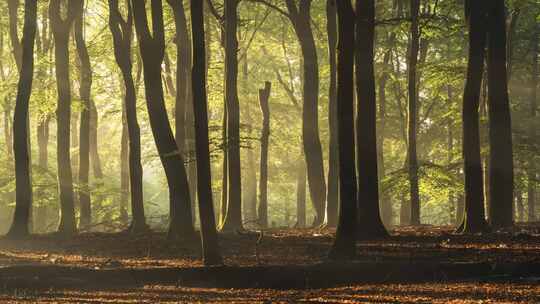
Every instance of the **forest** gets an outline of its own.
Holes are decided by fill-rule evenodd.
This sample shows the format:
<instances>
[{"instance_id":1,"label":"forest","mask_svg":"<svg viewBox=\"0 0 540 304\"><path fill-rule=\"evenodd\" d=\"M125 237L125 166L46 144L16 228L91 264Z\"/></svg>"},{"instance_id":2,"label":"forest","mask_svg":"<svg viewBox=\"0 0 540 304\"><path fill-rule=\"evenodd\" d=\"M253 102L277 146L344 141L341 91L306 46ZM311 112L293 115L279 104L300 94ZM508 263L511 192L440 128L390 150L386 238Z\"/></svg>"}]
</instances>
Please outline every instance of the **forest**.
<instances>
[{"instance_id":1,"label":"forest","mask_svg":"<svg viewBox=\"0 0 540 304\"><path fill-rule=\"evenodd\" d=\"M540 303L540 122L538 118L540 7L539 0L25 0L0 1L0 303Z\"/></svg>"}]
</instances>

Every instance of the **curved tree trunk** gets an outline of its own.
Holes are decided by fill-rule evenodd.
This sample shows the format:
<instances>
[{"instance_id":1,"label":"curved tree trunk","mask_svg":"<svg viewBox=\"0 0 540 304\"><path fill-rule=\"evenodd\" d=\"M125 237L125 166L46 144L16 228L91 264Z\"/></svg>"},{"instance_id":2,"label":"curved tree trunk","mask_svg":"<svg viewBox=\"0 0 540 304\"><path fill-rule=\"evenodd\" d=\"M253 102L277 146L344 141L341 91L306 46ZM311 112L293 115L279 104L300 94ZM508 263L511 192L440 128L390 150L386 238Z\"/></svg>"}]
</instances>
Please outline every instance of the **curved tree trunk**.
<instances>
[{"instance_id":1,"label":"curved tree trunk","mask_svg":"<svg viewBox=\"0 0 540 304\"><path fill-rule=\"evenodd\" d=\"M57 114L57 154L58 176L60 208L60 221L58 231L61 235L70 236L76 232L73 185L73 176L71 167L70 142L71 102L71 88L69 70L70 61L69 58L69 35L74 20L82 6L79 0L73 0L68 2L67 18L62 18L61 0L51 0L49 7L49 15L55 43L55 61L58 97Z\"/></svg>"},{"instance_id":2,"label":"curved tree trunk","mask_svg":"<svg viewBox=\"0 0 540 304\"><path fill-rule=\"evenodd\" d=\"M12 225L8 233L8 237L13 238L22 238L29 236L29 227L32 204L32 189L30 173L30 164L28 143L29 131L28 125L29 103L32 87L34 64L34 47L37 24L37 1L27 0L25 3L22 54L15 110L13 127L14 137L13 148L15 159L16 187L16 203L14 217Z\"/></svg>"},{"instance_id":3,"label":"curved tree trunk","mask_svg":"<svg viewBox=\"0 0 540 304\"><path fill-rule=\"evenodd\" d=\"M489 158L489 189L491 201L490 206L490 223L495 228L505 228L513 226L513 193L514 189L511 120L508 91L506 49L505 5L504 0L494 0L489 3L490 7L488 25L488 86L489 140L490 151Z\"/></svg>"},{"instance_id":4,"label":"curved tree trunk","mask_svg":"<svg viewBox=\"0 0 540 304\"><path fill-rule=\"evenodd\" d=\"M336 238L329 254L330 258L341 259L352 259L356 253L356 239L358 230L357 219L357 187L355 161L355 147L354 132L350 131L354 129L354 113L353 109L354 99L353 95L354 89L353 75L354 75L355 18L352 6L350 1L337 1L339 32L338 59L338 80L337 84L338 118L339 167L340 195L339 221L336 233Z\"/></svg>"},{"instance_id":5,"label":"curved tree trunk","mask_svg":"<svg viewBox=\"0 0 540 304\"><path fill-rule=\"evenodd\" d=\"M302 136L307 168L307 177L311 199L316 213L313 226L319 226L323 224L324 218L326 190L322 150L319 134L318 117L319 72L318 59L315 42L311 26L311 0L300 0L298 7L294 0L286 0L287 9L300 45L303 58L303 91Z\"/></svg>"},{"instance_id":6,"label":"curved tree trunk","mask_svg":"<svg viewBox=\"0 0 540 304\"><path fill-rule=\"evenodd\" d=\"M270 131L270 122L269 99L271 86L271 82L266 82L264 89L259 89L259 99L261 110L263 117L261 140L260 176L259 191L258 219L260 227L264 229L268 227L268 199L267 195L268 185L268 151Z\"/></svg>"},{"instance_id":7,"label":"curved tree trunk","mask_svg":"<svg viewBox=\"0 0 540 304\"><path fill-rule=\"evenodd\" d=\"M482 167L480 149L479 108L480 98L487 34L485 26L486 21L484 16L485 12L483 3L479 1L468 0L466 7L466 15L468 20L469 34L469 56L465 89L463 97L463 151L465 182L465 211L459 232L466 233L475 233L484 232L487 228L487 224L485 220Z\"/></svg>"},{"instance_id":8,"label":"curved tree trunk","mask_svg":"<svg viewBox=\"0 0 540 304\"><path fill-rule=\"evenodd\" d=\"M204 265L215 265L222 264L222 259L220 253L215 222L213 201L211 185L211 180L208 126L207 102L206 87L206 61L203 8L202 1L196 0L191 0L191 16L193 47L192 87L195 129L195 137L197 160L197 188L199 208L199 214L201 226L202 250Z\"/></svg>"},{"instance_id":9,"label":"curved tree trunk","mask_svg":"<svg viewBox=\"0 0 540 304\"><path fill-rule=\"evenodd\" d=\"M190 192L183 157L178 150L166 112L161 74L161 64L163 60L165 47L164 37L162 0L151 0L152 33L149 29L146 10L144 2L133 0L131 2L133 9L135 26L137 33L144 69L144 79L147 105L150 123L153 135L165 173L169 187L170 205L170 222L168 234L169 239L192 239L195 234L192 218Z\"/></svg>"},{"instance_id":10,"label":"curved tree trunk","mask_svg":"<svg viewBox=\"0 0 540 304\"><path fill-rule=\"evenodd\" d=\"M80 63L80 97L82 104L80 124L79 149L79 193L80 215L80 228L85 228L89 226L91 222L91 204L90 189L88 184L89 176L89 156L90 134L90 106L92 77L92 73L88 51L85 43L83 31L84 14L83 9L84 1L80 1L81 8L79 9L79 13L74 22L74 34L78 56Z\"/></svg>"},{"instance_id":11,"label":"curved tree trunk","mask_svg":"<svg viewBox=\"0 0 540 304\"><path fill-rule=\"evenodd\" d=\"M357 101L356 135L357 167L361 173L358 177L358 238L367 239L386 237L388 234L381 220L379 206L377 155L376 110L377 112L374 71L374 57L373 52L375 28L375 4L373 0L357 1L356 9L357 21L355 51L356 49L356 79Z\"/></svg>"}]
</instances>

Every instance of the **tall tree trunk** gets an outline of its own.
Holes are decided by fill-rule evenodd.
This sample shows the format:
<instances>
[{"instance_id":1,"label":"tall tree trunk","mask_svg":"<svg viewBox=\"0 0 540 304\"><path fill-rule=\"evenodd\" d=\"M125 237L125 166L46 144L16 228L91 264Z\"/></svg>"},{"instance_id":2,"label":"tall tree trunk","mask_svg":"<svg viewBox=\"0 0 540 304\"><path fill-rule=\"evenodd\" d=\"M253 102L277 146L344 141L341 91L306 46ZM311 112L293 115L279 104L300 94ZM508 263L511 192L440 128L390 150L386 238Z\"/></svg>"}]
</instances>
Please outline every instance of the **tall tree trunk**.
<instances>
[{"instance_id":1,"label":"tall tree trunk","mask_svg":"<svg viewBox=\"0 0 540 304\"><path fill-rule=\"evenodd\" d=\"M328 109L329 130L330 136L329 143L328 186L326 201L327 201L326 212L326 218L325 222L327 227L336 227L338 222L339 174L338 172L339 164L338 156L339 152L337 141L337 69L336 55L337 37L337 21L336 0L327 0L326 4L327 24L330 72L329 101Z\"/></svg>"},{"instance_id":2,"label":"tall tree trunk","mask_svg":"<svg viewBox=\"0 0 540 304\"><path fill-rule=\"evenodd\" d=\"M133 29L133 17L132 8L129 0L126 0L126 5L128 12L126 21L123 19L119 9L118 0L109 0L109 7L110 11L109 20L109 25L113 38L115 59L122 72L125 89L125 94L124 105L128 136L129 182L131 202L132 221L128 230L133 233L139 233L149 230L146 224L143 200L143 171L141 163L141 156L140 129L137 118L137 113L136 90L132 72L131 44Z\"/></svg>"},{"instance_id":3,"label":"tall tree trunk","mask_svg":"<svg viewBox=\"0 0 540 304\"><path fill-rule=\"evenodd\" d=\"M458 229L458 232L467 233L475 233L484 232L487 228L487 224L485 220L482 167L480 147L479 105L485 54L485 50L487 34L485 24L486 24L484 4L479 1L468 0L466 4L466 13L469 32L469 54L466 83L463 98L463 151L465 182L465 213L461 225Z\"/></svg>"},{"instance_id":4,"label":"tall tree trunk","mask_svg":"<svg viewBox=\"0 0 540 304\"><path fill-rule=\"evenodd\" d=\"M16 203L13 222L8 234L9 238L21 238L29 236L30 217L32 205L32 188L30 174L30 166L28 141L29 133L28 123L29 107L29 103L32 87L34 64L34 47L37 24L37 1L27 0L25 3L21 62L13 126L14 137L13 148L15 159L16 189Z\"/></svg>"},{"instance_id":5,"label":"tall tree trunk","mask_svg":"<svg viewBox=\"0 0 540 304\"><path fill-rule=\"evenodd\" d=\"M91 96L92 74L90 60L83 33L84 11L84 1L80 1L79 13L74 22L74 34L78 56L80 63L80 98L82 102L80 125L79 148L79 193L80 215L80 227L85 228L89 226L91 222L91 204L90 189L88 184L89 176L89 150L90 140L89 136L90 130L90 102Z\"/></svg>"},{"instance_id":6,"label":"tall tree trunk","mask_svg":"<svg viewBox=\"0 0 540 304\"><path fill-rule=\"evenodd\" d=\"M238 93L238 51L237 28L238 16L237 18L238 0L225 0L224 10L225 32L225 75L226 79L225 88L225 96L227 107L227 128L228 188L227 211L221 229L223 231L235 231L242 228L241 181L240 140L240 113Z\"/></svg>"},{"instance_id":7,"label":"tall tree trunk","mask_svg":"<svg viewBox=\"0 0 540 304\"><path fill-rule=\"evenodd\" d=\"M266 82L264 88L259 90L259 100L263 118L261 140L260 176L259 191L258 219L260 227L264 229L268 227L268 199L267 195L268 185L268 153L270 130L270 118L269 101L271 86L271 82Z\"/></svg>"},{"instance_id":8,"label":"tall tree trunk","mask_svg":"<svg viewBox=\"0 0 540 304\"><path fill-rule=\"evenodd\" d=\"M246 175L243 198L244 214L245 221L255 223L257 218L257 182L255 158L254 153L254 149L250 148L247 152L247 162ZM243 67L243 87L244 95L247 99L249 95L249 83L248 62L247 51L245 49ZM252 138L253 128L253 118L251 114L251 110L249 105L245 106L246 112L246 117L248 129L248 136Z\"/></svg>"},{"instance_id":9,"label":"tall tree trunk","mask_svg":"<svg viewBox=\"0 0 540 304\"><path fill-rule=\"evenodd\" d=\"M67 16L64 20L62 17L61 0L51 0L49 7L49 15L55 43L55 69L56 73L58 97L57 114L57 157L60 211L60 221L58 231L62 236L70 236L76 232L73 185L73 176L71 167L70 142L71 102L71 84L69 72L69 35L74 20L78 13L78 11L82 6L78 3L82 0L73 0L68 2Z\"/></svg>"},{"instance_id":10,"label":"tall tree trunk","mask_svg":"<svg viewBox=\"0 0 540 304\"><path fill-rule=\"evenodd\" d=\"M488 75L489 131L490 147L489 166L490 174L489 178L491 203L490 212L491 225L495 228L505 228L513 226L513 198L514 184L511 121L508 92L506 48L505 5L504 0L492 0L490 4L488 27Z\"/></svg>"},{"instance_id":11,"label":"tall tree trunk","mask_svg":"<svg viewBox=\"0 0 540 304\"><path fill-rule=\"evenodd\" d=\"M296 196L297 210L296 215L297 217L296 228L306 228L306 178L307 180L305 161L303 157L298 160L297 176L296 191Z\"/></svg>"},{"instance_id":12,"label":"tall tree trunk","mask_svg":"<svg viewBox=\"0 0 540 304\"><path fill-rule=\"evenodd\" d=\"M334 243L329 255L333 259L352 259L356 253L356 238L359 231L357 223L357 186L355 160L355 147L354 132L350 131L354 129L354 113L353 109L354 99L353 95L354 87L353 77L354 73L355 41L355 18L353 9L350 1L338 1L337 6L339 35L337 77L338 138L339 152L339 171L340 191L339 220Z\"/></svg>"},{"instance_id":13,"label":"tall tree trunk","mask_svg":"<svg viewBox=\"0 0 540 304\"><path fill-rule=\"evenodd\" d=\"M540 28L539 24L532 22L535 27L531 43L532 45L532 65L530 101L530 112L529 141L529 145L534 152L534 142L538 140L536 129L534 124L537 120L537 91L539 70L538 63ZM538 158L532 157L532 155L535 155L533 151L527 166L527 191L528 219L530 223L536 221L536 207L537 169L536 162Z\"/></svg>"},{"instance_id":14,"label":"tall tree trunk","mask_svg":"<svg viewBox=\"0 0 540 304\"><path fill-rule=\"evenodd\" d=\"M216 265L222 263L218 242L215 222L213 201L211 185L210 159L208 127L207 101L206 86L206 62L203 8L202 1L196 0L191 0L191 16L193 47L193 60L192 79L193 101L195 129L195 137L197 160L197 187L202 244L203 261L205 265Z\"/></svg>"},{"instance_id":15,"label":"tall tree trunk","mask_svg":"<svg viewBox=\"0 0 540 304\"><path fill-rule=\"evenodd\" d=\"M523 222L524 220L524 211L523 196L521 192L522 191L516 191L516 212L515 217L516 215L515 221L518 222Z\"/></svg>"},{"instance_id":16,"label":"tall tree trunk","mask_svg":"<svg viewBox=\"0 0 540 304\"><path fill-rule=\"evenodd\" d=\"M129 133L127 124L125 104L122 104L122 125L121 138L120 161L120 202L119 206L120 212L119 220L122 225L127 225L129 220L128 212L127 207L129 200L129 193L130 195L129 186L129 160L128 162L129 154ZM124 100L125 98L125 92L124 94ZM122 88L124 91L126 90Z\"/></svg>"},{"instance_id":17,"label":"tall tree trunk","mask_svg":"<svg viewBox=\"0 0 540 304\"><path fill-rule=\"evenodd\" d=\"M326 188L322 150L319 134L318 117L319 72L318 63L315 41L311 27L311 0L300 0L298 7L294 0L286 0L287 9L300 45L303 58L303 101L304 103L302 111L302 136L307 168L307 177L310 195L316 215L312 226L319 226L323 223L324 219Z\"/></svg>"},{"instance_id":18,"label":"tall tree trunk","mask_svg":"<svg viewBox=\"0 0 540 304\"><path fill-rule=\"evenodd\" d=\"M357 1L356 10L356 21L358 25L356 29L356 41L355 46L356 70L357 107L356 130L356 137L357 167L361 173L358 177L358 237L362 239L369 239L389 236L381 220L379 205L377 155L376 114L377 110L374 71L374 56L373 52L374 46L375 22L375 4L373 0Z\"/></svg>"},{"instance_id":19,"label":"tall tree trunk","mask_svg":"<svg viewBox=\"0 0 540 304\"><path fill-rule=\"evenodd\" d=\"M90 99L89 109L90 113L89 136L89 141L90 143L89 148L90 162L92 166L94 177L99 180L103 178L103 173L99 154L98 145L98 135L97 137L98 129L98 114L96 106L94 100Z\"/></svg>"},{"instance_id":20,"label":"tall tree trunk","mask_svg":"<svg viewBox=\"0 0 540 304\"><path fill-rule=\"evenodd\" d=\"M420 204L419 191L418 170L417 147L418 108L417 77L417 68L420 39L419 22L419 16L420 0L410 0L411 19L409 43L408 66L408 153L407 151L408 159L408 171L410 191L410 201L411 225L420 225Z\"/></svg>"},{"instance_id":21,"label":"tall tree trunk","mask_svg":"<svg viewBox=\"0 0 540 304\"><path fill-rule=\"evenodd\" d=\"M180 151L188 160L188 177L190 193L194 194L196 191L196 167L189 154L193 147L193 117L191 79L191 75L190 71L192 63L191 41L189 33L183 0L167 0L173 11L176 31L176 37L175 41L177 58L176 63L176 88L175 111L175 137ZM192 217L195 218L195 207L196 195L191 195Z\"/></svg>"},{"instance_id":22,"label":"tall tree trunk","mask_svg":"<svg viewBox=\"0 0 540 304\"><path fill-rule=\"evenodd\" d=\"M168 234L169 239L193 238L195 233L192 219L191 204L187 175L184 165L183 155L179 153L167 115L165 106L161 72L161 64L163 60L165 50L163 16L163 9L161 0L151 0L152 33L149 29L146 10L144 2L133 0L131 2L133 9L135 26L144 68L144 77L147 105L150 123L153 135L165 173L169 187L170 205L170 222Z\"/></svg>"}]
</instances>

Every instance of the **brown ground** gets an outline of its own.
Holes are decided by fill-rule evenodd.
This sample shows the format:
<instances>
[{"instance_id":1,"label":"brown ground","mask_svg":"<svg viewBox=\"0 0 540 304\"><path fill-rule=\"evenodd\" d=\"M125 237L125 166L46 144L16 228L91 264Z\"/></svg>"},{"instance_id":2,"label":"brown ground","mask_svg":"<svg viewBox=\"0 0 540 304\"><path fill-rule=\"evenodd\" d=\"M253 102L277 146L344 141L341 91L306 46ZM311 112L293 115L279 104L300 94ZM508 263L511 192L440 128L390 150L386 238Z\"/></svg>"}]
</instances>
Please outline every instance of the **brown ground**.
<instances>
[{"instance_id":1,"label":"brown ground","mask_svg":"<svg viewBox=\"0 0 540 304\"><path fill-rule=\"evenodd\" d=\"M285 303L478 303L540 303L540 273L533 272L525 276L512 274L499 275L477 272L459 280L450 279L445 273L429 274L429 280L405 283L389 276L387 281L358 283L312 286L307 282L286 288L253 288L249 281L244 288L240 279L234 284L235 288L224 288L220 282L202 284L161 282L157 269L201 269L198 244L169 244L163 234L155 233L138 237L116 234L82 234L70 240L59 240L50 235L38 236L26 241L0 240L0 265L8 268L0 268L0 302L41 303L69 303L73 302L96 303L217 302L262 303L280 302ZM533 227L506 233L466 237L451 235L449 228L419 227L395 230L391 239L358 243L358 260L349 267L372 265L410 265L438 263L465 263L516 264L529 265L536 270L540 264L540 238L538 228ZM332 240L333 232L324 230L275 230L265 233L260 244L256 245L259 234L221 235L221 246L228 269L256 272L253 278L267 274L267 268L281 267L288 280L296 280L296 272L288 272L293 267L317 267L323 263ZM145 275L158 277L149 282L119 284L103 282L94 286L74 279L87 274L79 269L85 269L101 274L109 270L112 277L125 269L145 271ZM65 271L71 275L69 282L57 279L46 281L59 273L65 266L73 266ZM40 269L45 268L54 274L50 276ZM336 269L335 277L342 273Z\"/></svg>"}]
</instances>

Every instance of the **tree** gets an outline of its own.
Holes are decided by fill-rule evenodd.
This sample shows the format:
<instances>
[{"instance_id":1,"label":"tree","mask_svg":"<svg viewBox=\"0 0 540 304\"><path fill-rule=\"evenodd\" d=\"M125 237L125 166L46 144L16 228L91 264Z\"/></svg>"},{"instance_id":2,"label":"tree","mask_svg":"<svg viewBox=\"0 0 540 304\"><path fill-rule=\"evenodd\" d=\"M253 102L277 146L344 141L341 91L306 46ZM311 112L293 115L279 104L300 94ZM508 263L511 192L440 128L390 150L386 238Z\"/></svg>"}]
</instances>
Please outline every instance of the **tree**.
<instances>
[{"instance_id":1,"label":"tree","mask_svg":"<svg viewBox=\"0 0 540 304\"><path fill-rule=\"evenodd\" d=\"M261 135L261 148L260 169L259 192L258 221L261 228L268 228L268 196L267 192L268 184L268 150L270 131L270 122L269 99L271 86L271 82L265 82L265 87L259 90L259 99L262 115L263 113L263 119Z\"/></svg>"},{"instance_id":2,"label":"tree","mask_svg":"<svg viewBox=\"0 0 540 304\"><path fill-rule=\"evenodd\" d=\"M62 18L62 0L51 0L49 6L49 17L51 21L51 28L54 37L55 51L55 66L58 96L57 115L57 158L60 208L61 216L58 231L61 235L68 236L76 232L76 227L74 205L73 178L71 166L70 145L71 100L71 90L69 70L69 36L74 20L78 14L78 10L82 8L78 0L69 1L67 5L67 13L65 18Z\"/></svg>"},{"instance_id":3,"label":"tree","mask_svg":"<svg viewBox=\"0 0 540 304\"><path fill-rule=\"evenodd\" d=\"M130 2L126 0L127 16L125 21L120 13L118 0L109 0L109 26L113 36L114 52L116 61L122 73L125 89L124 105L128 136L129 181L131 201L132 221L129 227L129 231L133 233L140 233L148 230L146 223L143 201L143 171L141 163L141 148L140 129L137 117L137 110L136 91L132 74L131 44L133 29L133 14Z\"/></svg>"},{"instance_id":4,"label":"tree","mask_svg":"<svg viewBox=\"0 0 540 304\"><path fill-rule=\"evenodd\" d=\"M511 123L507 77L505 7L504 0L494 0L489 3L488 38L488 80L489 148L489 168L490 216L490 222L493 228L506 228L513 226L513 194L514 188L513 157Z\"/></svg>"},{"instance_id":5,"label":"tree","mask_svg":"<svg viewBox=\"0 0 540 304\"><path fill-rule=\"evenodd\" d=\"M329 148L328 175L326 215L326 227L334 227L337 225L339 192L338 169L339 165L338 158L337 131L337 109L336 68L337 24L336 0L327 0L326 4L327 22L328 44L330 75L328 115L330 139Z\"/></svg>"},{"instance_id":6,"label":"tree","mask_svg":"<svg viewBox=\"0 0 540 304\"><path fill-rule=\"evenodd\" d=\"M340 194L339 221L333 246L329 254L330 258L339 259L352 259L356 253L356 237L358 232L357 219L357 191L356 170L354 165L355 161L355 154L354 133L349 131L354 129L353 98L354 84L353 80L354 68L355 38L355 15L350 1L343 1L337 0L338 26L338 50L337 73L337 96L338 122L339 168Z\"/></svg>"},{"instance_id":7,"label":"tree","mask_svg":"<svg viewBox=\"0 0 540 304\"><path fill-rule=\"evenodd\" d=\"M8 237L13 238L20 238L27 237L29 233L30 214L32 206L32 192L30 172L29 147L28 145L29 129L27 124L29 113L29 102L32 89L32 85L34 68L34 46L37 24L37 2L30 0L25 1L23 36L22 43L21 65L17 93L13 127L14 140L13 144L13 148L15 160L16 192L16 204L13 223L8 233Z\"/></svg>"},{"instance_id":8,"label":"tree","mask_svg":"<svg viewBox=\"0 0 540 304\"><path fill-rule=\"evenodd\" d=\"M532 67L530 97L530 121L535 122L537 118L537 91L539 70L538 63L540 29L540 27L537 22L533 21L534 28L533 33L533 37L531 40L532 54ZM536 161L534 157L531 157L528 166L527 192L528 218L529 222L534 222L536 219L536 215L537 169ZM534 125L529 128L529 136L530 146L537 138L537 133ZM534 156L534 149L532 154Z\"/></svg>"},{"instance_id":9,"label":"tree","mask_svg":"<svg viewBox=\"0 0 540 304\"><path fill-rule=\"evenodd\" d=\"M225 97L227 121L226 134L227 156L227 177L228 195L226 212L221 227L221 231L235 231L242 228L241 181L240 146L240 111L238 95L238 51L237 28L238 19L237 15L238 5L238 0L225 0L224 7L225 51Z\"/></svg>"},{"instance_id":10,"label":"tree","mask_svg":"<svg viewBox=\"0 0 540 304\"><path fill-rule=\"evenodd\" d=\"M420 225L420 207L418 173L417 144L418 111L417 72L418 55L420 46L419 16L420 0L410 0L411 21L409 37L408 67L408 141L407 160L410 192L410 225Z\"/></svg>"},{"instance_id":11,"label":"tree","mask_svg":"<svg viewBox=\"0 0 540 304\"><path fill-rule=\"evenodd\" d=\"M210 160L208 126L207 102L206 87L206 63L205 40L203 6L202 1L198 0L191 0L191 15L193 50L192 86L195 130L195 139L197 159L197 188L199 208L199 214L201 226L201 232L203 259L205 265L217 265L222 264L222 260L219 250L215 221L211 183Z\"/></svg>"},{"instance_id":12,"label":"tree","mask_svg":"<svg viewBox=\"0 0 540 304\"><path fill-rule=\"evenodd\" d=\"M165 47L162 0L151 0L152 33L149 29L146 10L144 1L132 0L133 14L144 70L144 78L147 106L152 132L166 176L169 189L170 205L170 222L168 234L169 239L192 239L195 232L193 226L189 188L183 157L179 152L169 123L165 106L161 72L161 64L163 60Z\"/></svg>"},{"instance_id":13,"label":"tree","mask_svg":"<svg viewBox=\"0 0 540 304\"><path fill-rule=\"evenodd\" d=\"M463 98L463 151L465 182L465 210L464 217L458 232L467 233L475 233L484 232L487 228L487 224L485 220L483 186L483 179L480 146L479 105L487 35L486 28L486 18L485 3L482 1L474 1L468 0L465 5L465 15L467 19L469 31L469 54L466 83Z\"/></svg>"},{"instance_id":14,"label":"tree","mask_svg":"<svg viewBox=\"0 0 540 304\"><path fill-rule=\"evenodd\" d=\"M84 13L84 1L79 1L80 8L78 8L78 14L74 22L74 34L78 56L80 64L80 97L82 104L80 124L79 149L79 191L80 217L80 227L85 228L89 226L92 218L91 213L91 204L90 189L88 184L89 176L89 162L90 156L89 152L90 138L90 111L92 76L92 71L88 51L84 37L83 31Z\"/></svg>"},{"instance_id":15,"label":"tree","mask_svg":"<svg viewBox=\"0 0 540 304\"><path fill-rule=\"evenodd\" d=\"M357 112L356 135L357 168L361 173L358 177L358 230L358 236L364 239L384 237L389 236L380 218L378 184L376 118L376 99L374 69L374 57L373 52L375 28L375 4L373 0L356 1L356 41L355 45L356 65Z\"/></svg>"}]
</instances>

